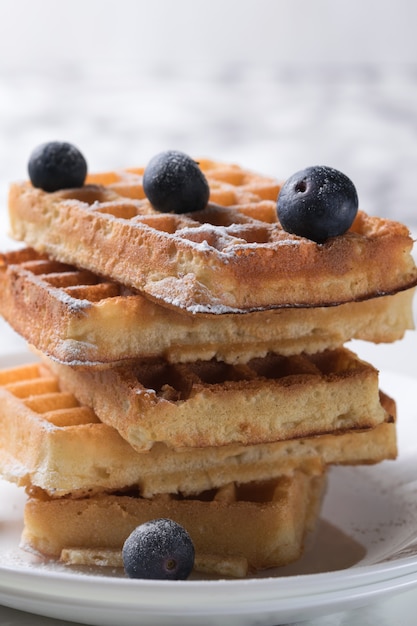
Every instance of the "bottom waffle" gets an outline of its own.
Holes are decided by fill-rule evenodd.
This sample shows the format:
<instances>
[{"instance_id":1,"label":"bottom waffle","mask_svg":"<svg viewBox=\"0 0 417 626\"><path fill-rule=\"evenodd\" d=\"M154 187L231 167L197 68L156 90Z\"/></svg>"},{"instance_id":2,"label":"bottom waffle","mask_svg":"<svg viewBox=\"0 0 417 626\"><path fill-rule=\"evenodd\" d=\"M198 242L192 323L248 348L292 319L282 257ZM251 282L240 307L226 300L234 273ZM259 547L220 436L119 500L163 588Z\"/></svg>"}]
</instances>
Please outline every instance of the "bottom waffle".
<instances>
[{"instance_id":1,"label":"bottom waffle","mask_svg":"<svg viewBox=\"0 0 417 626\"><path fill-rule=\"evenodd\" d=\"M196 552L195 569L219 575L245 576L249 571L285 565L299 558L302 553L306 533L314 528L319 512L325 485L325 475L312 476L298 471L292 475L273 480L242 485L230 484L219 489L186 498L164 495L146 499L135 494L125 495L102 494L82 499L44 499L30 498L26 505L22 547L54 559L60 558L68 563L80 565L121 565L121 549L126 538L140 523L161 517L173 519L186 528L192 538Z\"/></svg>"},{"instance_id":2,"label":"bottom waffle","mask_svg":"<svg viewBox=\"0 0 417 626\"><path fill-rule=\"evenodd\" d=\"M160 493L197 493L233 482L243 483L268 479L293 472L298 466L311 473L320 473L324 464L369 464L396 457L395 402L381 393L381 405L387 420L373 428L342 430L330 434L248 446L237 444L225 446L175 451L162 444L155 445L150 452L137 453L112 427L100 422L92 410L79 404L73 395L60 390L57 378L39 362L0 371L0 472L4 478L26 487L34 494L40 489L52 497L72 496L77 497L101 491L113 491L135 486L145 498Z\"/></svg>"}]
</instances>

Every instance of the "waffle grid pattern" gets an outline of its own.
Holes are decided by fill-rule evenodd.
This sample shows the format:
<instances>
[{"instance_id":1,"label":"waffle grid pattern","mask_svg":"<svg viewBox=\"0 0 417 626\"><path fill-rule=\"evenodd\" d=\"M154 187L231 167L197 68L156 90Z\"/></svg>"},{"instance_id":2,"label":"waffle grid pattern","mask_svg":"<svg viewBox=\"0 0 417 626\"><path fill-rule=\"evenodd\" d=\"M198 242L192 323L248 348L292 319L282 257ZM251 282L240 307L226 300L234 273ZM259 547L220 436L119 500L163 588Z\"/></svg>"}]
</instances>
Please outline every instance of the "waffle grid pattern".
<instances>
[{"instance_id":1,"label":"waffle grid pattern","mask_svg":"<svg viewBox=\"0 0 417 626\"><path fill-rule=\"evenodd\" d=\"M128 365L101 370L71 368L49 360L49 366L61 381L62 388L73 392L80 402L92 407L101 420L117 429L125 440L140 452L151 449L156 443L161 442L175 449L200 448L233 444L250 445L326 433L350 428L371 427L383 422L386 417L379 400L377 371L348 350L341 348L315 355L286 357L271 354L244 364L233 365L213 360L179 364L168 364L162 359L139 360Z\"/></svg>"},{"instance_id":2,"label":"waffle grid pattern","mask_svg":"<svg viewBox=\"0 0 417 626\"><path fill-rule=\"evenodd\" d=\"M417 271L411 256L412 241L406 228L397 223L367 216L360 211L349 232L322 245L284 232L277 220L276 206L279 184L271 179L247 172L235 166L201 162L211 187L211 200L205 210L184 215L157 213L143 196L139 173L121 174L121 181L114 172L89 178L94 182L79 189L65 190L49 194L32 188L29 184L14 184L10 188L9 209L12 236L40 250L46 250L53 258L82 267L139 291L163 305L196 314L242 312L282 307L323 306L375 297L409 288L417 283ZM96 184L110 180L109 185ZM321 290L314 288L318 281Z\"/></svg>"},{"instance_id":3,"label":"waffle grid pattern","mask_svg":"<svg viewBox=\"0 0 417 626\"><path fill-rule=\"evenodd\" d=\"M373 429L342 431L338 434L249 446L237 445L179 451L173 451L164 446L154 446L149 453L137 453L112 427L99 422L92 410L79 404L72 395L59 390L57 379L40 364L31 364L0 371L0 427L2 431L2 445L0 449L0 468L3 475L43 497L45 493L54 498L65 496L80 497L88 493L135 488L146 498L162 493L197 493L237 481L242 483L290 474L296 469L303 468L311 474L321 474L324 464L339 464L374 463L386 458L394 458L396 454L395 425L395 405L384 397L382 402L387 414L387 420Z\"/></svg>"},{"instance_id":4,"label":"waffle grid pattern","mask_svg":"<svg viewBox=\"0 0 417 626\"><path fill-rule=\"evenodd\" d=\"M406 329L413 327L411 306L412 290L401 292L393 296L332 307L265 311L243 315L211 316L190 316L160 306L119 284L108 281L92 273L51 259L28 248L0 255L0 312L16 331L43 353L63 363L104 367L142 355L146 357L162 357L173 364L214 358L229 363L242 363L271 352L295 355L303 352L309 354L336 347L353 338L375 341L392 341L402 338Z\"/></svg>"}]
</instances>

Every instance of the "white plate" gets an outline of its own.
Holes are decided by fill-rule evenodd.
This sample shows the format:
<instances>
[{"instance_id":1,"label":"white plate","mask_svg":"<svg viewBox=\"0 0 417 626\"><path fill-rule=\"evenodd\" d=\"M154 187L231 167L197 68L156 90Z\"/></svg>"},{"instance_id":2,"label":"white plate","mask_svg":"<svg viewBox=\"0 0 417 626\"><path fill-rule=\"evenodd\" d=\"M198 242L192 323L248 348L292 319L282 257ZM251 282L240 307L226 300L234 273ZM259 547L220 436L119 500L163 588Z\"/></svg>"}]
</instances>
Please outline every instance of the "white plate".
<instances>
[{"instance_id":1,"label":"white plate","mask_svg":"<svg viewBox=\"0 0 417 626\"><path fill-rule=\"evenodd\" d=\"M417 586L417 410L414 400L416 379L396 374L381 374L382 388L397 399L399 415L399 458L394 462L385 462L373 467L333 468L317 534L303 559L295 564L259 577L243 580L193 580L173 582L128 580L117 570L106 571L90 569L74 571L54 563L46 563L18 549L25 495L19 488L0 481L0 604L41 615L101 626L159 625L204 626L211 624L250 626L256 625L273 626L365 605L380 596ZM0 366L20 362L29 355L15 354L0 359Z\"/></svg>"}]
</instances>

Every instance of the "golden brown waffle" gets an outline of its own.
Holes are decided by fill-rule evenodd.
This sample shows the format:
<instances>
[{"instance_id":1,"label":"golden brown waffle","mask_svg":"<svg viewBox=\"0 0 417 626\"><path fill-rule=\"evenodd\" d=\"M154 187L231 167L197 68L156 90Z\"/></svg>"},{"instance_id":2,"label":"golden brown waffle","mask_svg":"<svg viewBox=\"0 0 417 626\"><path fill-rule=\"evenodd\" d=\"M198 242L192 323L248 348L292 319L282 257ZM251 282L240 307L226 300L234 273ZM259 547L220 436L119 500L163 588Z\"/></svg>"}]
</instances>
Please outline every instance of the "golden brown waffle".
<instances>
[{"instance_id":1,"label":"golden brown waffle","mask_svg":"<svg viewBox=\"0 0 417 626\"><path fill-rule=\"evenodd\" d=\"M150 499L140 498L136 494L126 495L104 494L82 499L29 499L25 509L25 524L22 541L23 547L53 558L60 558L61 553L66 561L91 564L91 558L95 555L95 564L114 565L115 552L120 565L120 553L123 543L137 525L164 516L176 521L187 529L195 545L198 569L211 564L212 573L225 573L224 563L235 568L234 575L246 575L248 569L262 569L284 565L301 557L306 531L311 530L318 516L324 485L324 476L311 476L297 471L293 476L265 482L238 486L232 483L220 489L189 498L181 498L163 495Z\"/></svg>"},{"instance_id":2,"label":"golden brown waffle","mask_svg":"<svg viewBox=\"0 0 417 626\"><path fill-rule=\"evenodd\" d=\"M5 478L27 488L32 493L44 492L52 497L72 496L79 497L91 493L116 490L135 486L145 498L162 493L175 493L192 494L223 486L231 482L244 483L269 479L285 474L291 474L299 467L312 474L321 474L323 465L374 463L396 457L395 403L383 394L382 403L387 415L387 420L373 429L341 431L337 433L274 443L249 446L235 445L174 452L162 444L154 446L150 452L138 453L111 427L99 422L92 410L80 405L73 395L59 390L57 379L38 362L0 371L0 474Z\"/></svg>"},{"instance_id":3,"label":"golden brown waffle","mask_svg":"<svg viewBox=\"0 0 417 626\"><path fill-rule=\"evenodd\" d=\"M9 197L9 211L12 236L60 261L73 264L138 290L166 306L181 308L194 313L226 313L280 307L305 307L333 305L390 294L412 287L417 283L417 269L410 253L413 243L407 229L401 224L359 213L351 229L343 235L321 244L284 232L277 221L275 205L280 186L274 181L234 166L203 160L199 162L211 188L210 204L204 211L183 215L158 213L143 196L141 170L100 174L89 178L84 188L47 193L34 188L27 182L12 184Z\"/></svg>"},{"instance_id":4,"label":"golden brown waffle","mask_svg":"<svg viewBox=\"0 0 417 626\"><path fill-rule=\"evenodd\" d=\"M89 272L51 260L30 249L0 255L0 312L16 331L37 348L58 361L74 365L81 364L98 365L143 356L162 357L171 362L182 362L213 358L230 363L245 362L255 357L262 357L271 352L287 355L319 352L329 348L335 348L353 338L379 342L389 342L400 339L406 330L413 327L412 304L413 290L407 290L394 295L336 306L293 309L280 309L244 314L233 314L218 316L190 316L162 307L116 283L109 282Z\"/></svg>"},{"instance_id":5,"label":"golden brown waffle","mask_svg":"<svg viewBox=\"0 0 417 626\"><path fill-rule=\"evenodd\" d=\"M160 442L177 449L192 447L221 446L234 443L248 445L315 435L343 429L372 427L385 421L385 413L379 402L378 371L345 348L318 354L284 357L272 354L260 359L253 359L246 364L230 365L212 360L181 364L169 364L161 359L139 360L127 365L99 370L92 368L79 369L49 361L49 365L59 378L61 388L74 394L80 402L93 408L100 420L114 427L138 451L148 450L156 443Z\"/></svg>"}]
</instances>

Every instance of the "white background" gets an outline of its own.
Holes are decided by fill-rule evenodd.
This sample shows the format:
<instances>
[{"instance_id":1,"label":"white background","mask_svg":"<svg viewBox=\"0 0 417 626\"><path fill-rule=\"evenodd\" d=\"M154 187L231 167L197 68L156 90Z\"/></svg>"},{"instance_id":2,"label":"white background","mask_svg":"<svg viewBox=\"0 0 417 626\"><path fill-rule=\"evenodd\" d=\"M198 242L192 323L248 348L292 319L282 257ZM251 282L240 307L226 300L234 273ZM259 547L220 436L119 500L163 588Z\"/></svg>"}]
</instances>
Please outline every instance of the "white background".
<instances>
[{"instance_id":1,"label":"white background","mask_svg":"<svg viewBox=\"0 0 417 626\"><path fill-rule=\"evenodd\" d=\"M415 30L417 7L413 0L352 0L345 2L334 0L123 0L74 0L67 2L52 0L3 0L0 4L0 45L2 66L21 65L34 67L39 63L85 61L89 60L115 63L134 62L139 65L157 62L179 63L188 65L201 62L231 62L266 63L287 62L304 65L319 63L344 64L370 62L391 64L416 61Z\"/></svg>"},{"instance_id":2,"label":"white background","mask_svg":"<svg viewBox=\"0 0 417 626\"><path fill-rule=\"evenodd\" d=\"M54 0L0 0L0 206L4 206L7 181L26 176L26 162L33 147L46 140L59 139L75 142L84 153L92 171L146 163L155 152L173 147L200 156L229 160L283 179L307 165L326 164L342 170L356 183L362 208L371 213L400 219L417 228L414 178L417 170L417 61L415 29L417 6L412 0L211 0L76 0L61 2Z\"/></svg>"}]
</instances>

